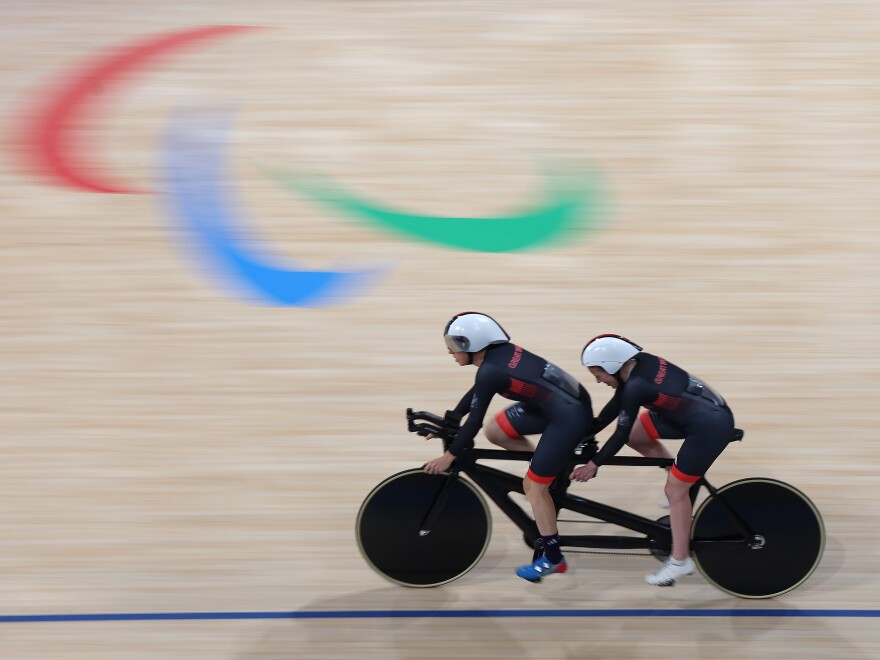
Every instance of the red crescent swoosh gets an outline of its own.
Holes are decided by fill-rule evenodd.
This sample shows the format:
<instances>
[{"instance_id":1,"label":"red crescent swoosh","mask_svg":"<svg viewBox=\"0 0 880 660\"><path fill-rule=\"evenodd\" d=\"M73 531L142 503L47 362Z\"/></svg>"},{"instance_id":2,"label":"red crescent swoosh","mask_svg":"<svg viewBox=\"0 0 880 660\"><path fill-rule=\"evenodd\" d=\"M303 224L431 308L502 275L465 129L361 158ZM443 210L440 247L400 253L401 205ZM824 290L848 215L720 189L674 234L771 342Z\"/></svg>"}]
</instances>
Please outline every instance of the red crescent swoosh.
<instances>
[{"instance_id":1,"label":"red crescent swoosh","mask_svg":"<svg viewBox=\"0 0 880 660\"><path fill-rule=\"evenodd\" d=\"M140 192L102 180L94 174L94 170L81 155L83 141L78 138L78 131L89 116L94 101L125 74L132 74L148 67L159 55L208 39L246 30L261 29L256 26L209 26L163 35L124 47L100 59L95 63L66 77L60 87L52 92L48 100L27 113L20 143L26 162L39 173L49 177L57 183L88 191L111 193L125 193Z\"/></svg>"}]
</instances>

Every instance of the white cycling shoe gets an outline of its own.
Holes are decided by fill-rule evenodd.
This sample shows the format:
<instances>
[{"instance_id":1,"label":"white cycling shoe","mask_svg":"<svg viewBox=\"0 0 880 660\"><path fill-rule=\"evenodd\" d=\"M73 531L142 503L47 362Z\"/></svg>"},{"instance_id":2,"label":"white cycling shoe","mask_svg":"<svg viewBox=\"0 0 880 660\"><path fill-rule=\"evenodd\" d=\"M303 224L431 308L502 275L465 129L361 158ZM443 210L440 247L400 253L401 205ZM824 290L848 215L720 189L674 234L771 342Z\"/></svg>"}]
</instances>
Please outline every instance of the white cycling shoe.
<instances>
[{"instance_id":1,"label":"white cycling shoe","mask_svg":"<svg viewBox=\"0 0 880 660\"><path fill-rule=\"evenodd\" d=\"M654 573L646 576L645 581L649 584L656 586L673 586L679 578L693 574L695 569L695 563L689 556L679 564L670 557L663 566Z\"/></svg>"}]
</instances>

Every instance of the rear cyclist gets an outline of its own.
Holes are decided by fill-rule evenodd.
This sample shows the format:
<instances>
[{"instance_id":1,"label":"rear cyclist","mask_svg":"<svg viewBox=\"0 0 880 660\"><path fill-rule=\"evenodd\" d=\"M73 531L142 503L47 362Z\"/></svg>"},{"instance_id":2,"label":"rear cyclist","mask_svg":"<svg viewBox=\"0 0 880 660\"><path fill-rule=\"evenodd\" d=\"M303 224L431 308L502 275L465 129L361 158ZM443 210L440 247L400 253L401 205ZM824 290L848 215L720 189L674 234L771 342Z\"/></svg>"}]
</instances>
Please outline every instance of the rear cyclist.
<instances>
[{"instance_id":1,"label":"rear cyclist","mask_svg":"<svg viewBox=\"0 0 880 660\"><path fill-rule=\"evenodd\" d=\"M624 337L606 334L594 338L587 343L582 352L582 362L599 382L616 389L614 396L597 417L593 433L600 431L617 418L617 427L598 453L585 465L575 469L570 476L571 480L586 481L595 476L599 467L622 448L630 438L647 436L653 439L685 438L667 478L665 492L669 502L670 520L673 544L670 558L658 571L646 577L647 583L658 586L670 586L679 578L694 573L694 563L689 554L689 536L692 518L692 505L689 495L689 488L701 478L731 440L734 432L734 417L725 400L705 383L664 359L642 351L641 347ZM639 415L640 406L647 409Z\"/></svg>"},{"instance_id":2,"label":"rear cyclist","mask_svg":"<svg viewBox=\"0 0 880 660\"><path fill-rule=\"evenodd\" d=\"M564 572L568 569L559 545L556 509L549 492L549 487L579 443L590 432L593 422L591 400L585 389L572 376L546 360L510 342L510 336L488 315L466 311L451 318L444 331L444 337L449 351L460 366L473 365L478 368L474 385L465 395L454 411L460 416L467 414L467 419L444 455L427 463L423 469L432 475L445 472L461 452L473 447L475 437L482 425L492 397L496 394L520 402L495 418L511 437L542 432L524 480L524 491L530 503L543 544L544 555L533 562L516 569L517 576L536 583L547 575Z\"/></svg>"}]
</instances>

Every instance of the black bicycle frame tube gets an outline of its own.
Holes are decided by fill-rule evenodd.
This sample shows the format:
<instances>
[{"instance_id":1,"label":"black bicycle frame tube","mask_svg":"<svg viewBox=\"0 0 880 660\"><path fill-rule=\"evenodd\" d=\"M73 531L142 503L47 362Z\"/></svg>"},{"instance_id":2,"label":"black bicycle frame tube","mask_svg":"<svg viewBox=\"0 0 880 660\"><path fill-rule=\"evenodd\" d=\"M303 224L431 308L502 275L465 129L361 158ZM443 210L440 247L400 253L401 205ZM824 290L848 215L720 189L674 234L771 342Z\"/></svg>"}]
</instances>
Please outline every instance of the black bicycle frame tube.
<instances>
[{"instance_id":1,"label":"black bicycle frame tube","mask_svg":"<svg viewBox=\"0 0 880 660\"><path fill-rule=\"evenodd\" d=\"M606 535L566 535L559 540L564 546L622 549L644 548L668 551L671 547L671 532L669 526L656 521L568 493L567 488L570 483L565 473L559 481L559 488L551 488L551 493L557 510L566 509L644 534L646 537ZM533 456L531 452L513 452L502 450L489 450L475 449L462 453L456 460L456 471L465 474L480 487L523 532L532 545L539 536L535 521L528 515L508 496L512 492L524 494L522 478L484 465L477 464L477 460L486 459L529 461ZM636 457L612 457L605 465L668 466L673 462L669 459L641 458Z\"/></svg>"},{"instance_id":2,"label":"black bicycle frame tube","mask_svg":"<svg viewBox=\"0 0 880 660\"><path fill-rule=\"evenodd\" d=\"M756 543L756 536L725 499L723 495L702 477L696 484L706 487L711 497L719 502L743 538L729 539L724 542L737 543L747 543L754 547ZM700 539L692 539L692 544L698 544L707 542ZM708 542L715 543L722 542L718 539L713 539Z\"/></svg>"}]
</instances>

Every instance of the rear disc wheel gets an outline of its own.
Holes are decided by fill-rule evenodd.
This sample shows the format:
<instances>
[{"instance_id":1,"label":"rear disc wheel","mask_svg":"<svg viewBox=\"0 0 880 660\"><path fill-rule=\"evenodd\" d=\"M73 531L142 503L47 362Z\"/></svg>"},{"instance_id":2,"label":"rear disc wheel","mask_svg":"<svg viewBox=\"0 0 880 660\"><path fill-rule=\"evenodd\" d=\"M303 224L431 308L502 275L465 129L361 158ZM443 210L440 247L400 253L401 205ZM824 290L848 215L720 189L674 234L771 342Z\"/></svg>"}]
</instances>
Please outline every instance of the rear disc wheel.
<instances>
[{"instance_id":1,"label":"rear disc wheel","mask_svg":"<svg viewBox=\"0 0 880 660\"><path fill-rule=\"evenodd\" d=\"M799 586L814 572L822 557L825 543L825 531L821 516L814 504L799 490L784 482L765 478L747 478L723 486L705 500L695 514L692 529L692 553L700 571L708 581L723 591L741 598L769 598L783 594ZM736 513L753 535L747 542L719 497Z\"/></svg>"}]
</instances>

